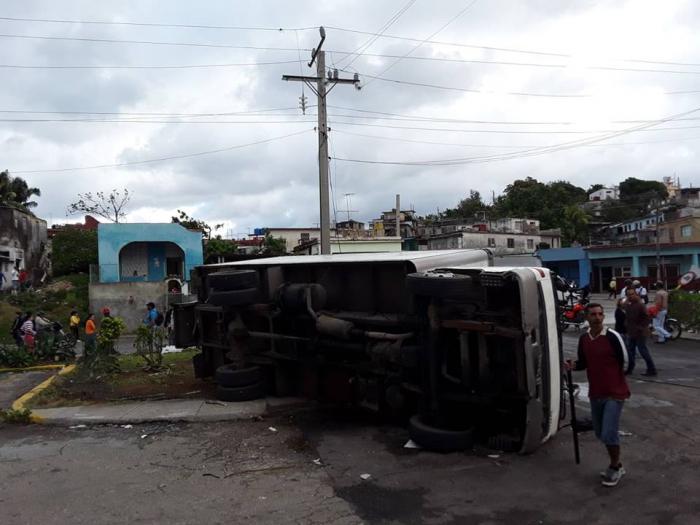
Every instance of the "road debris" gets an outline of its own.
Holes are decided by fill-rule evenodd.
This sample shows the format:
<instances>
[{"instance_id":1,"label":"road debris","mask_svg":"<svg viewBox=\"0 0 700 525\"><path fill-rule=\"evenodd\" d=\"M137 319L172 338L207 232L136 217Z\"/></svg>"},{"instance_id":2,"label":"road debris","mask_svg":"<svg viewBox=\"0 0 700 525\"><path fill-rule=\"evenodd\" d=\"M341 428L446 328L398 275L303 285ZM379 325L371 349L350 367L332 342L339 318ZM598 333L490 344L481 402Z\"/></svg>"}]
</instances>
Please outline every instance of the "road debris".
<instances>
[{"instance_id":1,"label":"road debris","mask_svg":"<svg viewBox=\"0 0 700 525\"><path fill-rule=\"evenodd\" d=\"M365 481L370 479L371 477L372 476L368 473L364 473L360 475L360 478Z\"/></svg>"},{"instance_id":2,"label":"road debris","mask_svg":"<svg viewBox=\"0 0 700 525\"><path fill-rule=\"evenodd\" d=\"M80 425L74 425L69 427L69 429L76 429L87 428L87 425L83 424L78 424Z\"/></svg>"},{"instance_id":3,"label":"road debris","mask_svg":"<svg viewBox=\"0 0 700 525\"><path fill-rule=\"evenodd\" d=\"M323 464L320 458L317 458L313 460L313 463L319 466L323 466Z\"/></svg>"},{"instance_id":4,"label":"road debris","mask_svg":"<svg viewBox=\"0 0 700 525\"><path fill-rule=\"evenodd\" d=\"M277 432L277 429L274 427L271 426L267 428L272 432Z\"/></svg>"},{"instance_id":5,"label":"road debris","mask_svg":"<svg viewBox=\"0 0 700 525\"><path fill-rule=\"evenodd\" d=\"M625 436L627 437L632 436L634 435L630 432L622 430L618 430L618 435L621 436Z\"/></svg>"},{"instance_id":6,"label":"road debris","mask_svg":"<svg viewBox=\"0 0 700 525\"><path fill-rule=\"evenodd\" d=\"M141 437L141 439L144 439L148 437L148 434L142 434Z\"/></svg>"},{"instance_id":7,"label":"road debris","mask_svg":"<svg viewBox=\"0 0 700 525\"><path fill-rule=\"evenodd\" d=\"M129 429L133 428L133 425L129 424L125 424L127 425L121 425L121 428L128 429Z\"/></svg>"},{"instance_id":8,"label":"road debris","mask_svg":"<svg viewBox=\"0 0 700 525\"><path fill-rule=\"evenodd\" d=\"M490 454L489 453L488 458L494 459L498 459L500 458L500 454Z\"/></svg>"},{"instance_id":9,"label":"road debris","mask_svg":"<svg viewBox=\"0 0 700 525\"><path fill-rule=\"evenodd\" d=\"M414 449L419 449L423 448L412 440L409 439L406 443L405 443L403 448Z\"/></svg>"}]
</instances>

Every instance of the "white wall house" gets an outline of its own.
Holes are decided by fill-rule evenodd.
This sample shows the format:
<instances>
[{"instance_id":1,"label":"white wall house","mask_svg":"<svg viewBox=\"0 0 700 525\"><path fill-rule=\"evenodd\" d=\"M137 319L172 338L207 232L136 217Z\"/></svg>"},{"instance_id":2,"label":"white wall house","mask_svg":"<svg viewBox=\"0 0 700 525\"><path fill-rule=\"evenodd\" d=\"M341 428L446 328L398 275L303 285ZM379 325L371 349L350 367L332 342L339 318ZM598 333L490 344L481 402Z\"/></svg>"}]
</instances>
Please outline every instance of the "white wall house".
<instances>
[{"instance_id":1,"label":"white wall house","mask_svg":"<svg viewBox=\"0 0 700 525\"><path fill-rule=\"evenodd\" d=\"M604 188L597 190L593 192L589 195L589 201L619 200L619 190L616 186L611 188Z\"/></svg>"},{"instance_id":2,"label":"white wall house","mask_svg":"<svg viewBox=\"0 0 700 525\"><path fill-rule=\"evenodd\" d=\"M486 232L453 232L432 237L428 239L427 250L489 248L496 254L509 254L532 253L537 249L537 245L541 242L540 234L529 234Z\"/></svg>"}]
</instances>

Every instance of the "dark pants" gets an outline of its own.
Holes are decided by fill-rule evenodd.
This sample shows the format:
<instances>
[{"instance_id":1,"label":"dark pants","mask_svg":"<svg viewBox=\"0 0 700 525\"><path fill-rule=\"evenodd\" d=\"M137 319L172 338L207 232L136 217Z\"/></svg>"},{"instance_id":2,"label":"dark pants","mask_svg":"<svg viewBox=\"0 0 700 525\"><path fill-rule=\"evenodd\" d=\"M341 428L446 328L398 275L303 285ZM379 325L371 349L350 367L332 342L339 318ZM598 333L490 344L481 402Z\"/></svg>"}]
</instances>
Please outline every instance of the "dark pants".
<instances>
[{"instance_id":1,"label":"dark pants","mask_svg":"<svg viewBox=\"0 0 700 525\"><path fill-rule=\"evenodd\" d=\"M79 331L78 326L71 326L70 329L71 334L72 334L76 341L79 340Z\"/></svg>"},{"instance_id":2,"label":"dark pants","mask_svg":"<svg viewBox=\"0 0 700 525\"><path fill-rule=\"evenodd\" d=\"M648 373L656 373L656 368L654 362L646 345L646 340L645 336L641 336L637 337L627 337L627 343L630 362L629 373L631 373L635 366L636 350L639 350L640 354L645 361Z\"/></svg>"}]
</instances>

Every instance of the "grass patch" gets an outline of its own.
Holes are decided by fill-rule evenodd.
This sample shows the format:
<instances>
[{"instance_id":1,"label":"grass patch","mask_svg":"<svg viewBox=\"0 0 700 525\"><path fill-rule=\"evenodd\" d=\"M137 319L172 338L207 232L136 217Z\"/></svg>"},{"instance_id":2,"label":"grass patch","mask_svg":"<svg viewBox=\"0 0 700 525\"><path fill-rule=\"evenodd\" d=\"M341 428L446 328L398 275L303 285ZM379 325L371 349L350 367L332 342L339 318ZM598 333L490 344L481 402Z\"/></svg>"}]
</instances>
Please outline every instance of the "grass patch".
<instances>
[{"instance_id":1,"label":"grass patch","mask_svg":"<svg viewBox=\"0 0 700 525\"><path fill-rule=\"evenodd\" d=\"M48 408L110 402L122 402L132 400L186 398L201 397L214 398L215 385L195 378L191 360L198 350L194 349L176 353L171 353L163 355L163 370L155 373L148 373L143 370L144 360L135 355L124 355L119 357L120 373L90 380L84 377L79 367L72 373L59 377L47 388L26 404L33 408Z\"/></svg>"}]
</instances>

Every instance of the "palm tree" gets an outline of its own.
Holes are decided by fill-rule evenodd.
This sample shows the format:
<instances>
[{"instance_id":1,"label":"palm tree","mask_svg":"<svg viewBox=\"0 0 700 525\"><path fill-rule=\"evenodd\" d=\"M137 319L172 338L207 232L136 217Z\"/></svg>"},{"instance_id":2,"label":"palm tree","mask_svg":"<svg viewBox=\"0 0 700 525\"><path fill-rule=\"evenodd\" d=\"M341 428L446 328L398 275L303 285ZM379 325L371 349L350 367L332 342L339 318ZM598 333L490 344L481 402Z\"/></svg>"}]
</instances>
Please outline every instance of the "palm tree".
<instances>
[{"instance_id":1,"label":"palm tree","mask_svg":"<svg viewBox=\"0 0 700 525\"><path fill-rule=\"evenodd\" d=\"M0 204L27 209L36 207L37 203L31 199L35 196L41 196L41 191L37 188L29 187L26 181L19 177L12 177L7 170L0 172Z\"/></svg>"}]
</instances>

